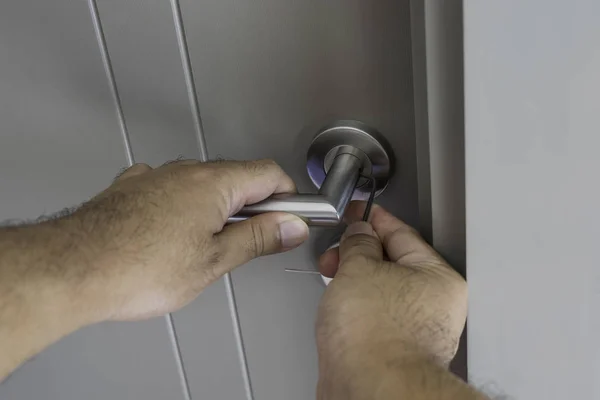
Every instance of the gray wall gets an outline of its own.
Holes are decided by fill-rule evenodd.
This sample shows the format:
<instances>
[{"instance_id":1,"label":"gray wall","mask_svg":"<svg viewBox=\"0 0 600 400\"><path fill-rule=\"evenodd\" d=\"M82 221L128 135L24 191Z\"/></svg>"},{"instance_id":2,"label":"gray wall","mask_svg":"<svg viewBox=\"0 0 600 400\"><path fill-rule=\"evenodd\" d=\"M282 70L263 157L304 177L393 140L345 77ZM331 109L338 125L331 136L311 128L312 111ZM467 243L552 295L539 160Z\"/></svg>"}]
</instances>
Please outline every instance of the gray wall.
<instances>
[{"instance_id":1,"label":"gray wall","mask_svg":"<svg viewBox=\"0 0 600 400\"><path fill-rule=\"evenodd\" d=\"M312 131L306 128L337 117L360 119L382 131L390 141L399 160L396 176L379 202L411 224L420 225L412 67L410 1L253 1L164 1L124 2L113 0L90 2L24 0L0 5L0 149L1 219L30 218L81 202L108 185L118 170L134 161L156 165L179 156L205 159L204 141L210 158L275 158L305 191L313 190L305 174L304 156ZM0 387L1 399L89 399L120 398L301 399L313 398L317 375L313 330L316 308L324 288L318 276L285 273L284 267L313 269L324 232L313 231L311 242L289 254L256 260L209 288L189 306L174 315L143 322L97 325L71 335L23 366Z\"/></svg>"},{"instance_id":2,"label":"gray wall","mask_svg":"<svg viewBox=\"0 0 600 400\"><path fill-rule=\"evenodd\" d=\"M600 332L600 274L597 248L600 235L599 147L600 143L600 3L596 1L486 1L466 0L464 6L465 46L467 257L470 297L469 326L469 370L471 380L494 392L503 393L517 399L600 399L600 349L597 338Z\"/></svg>"}]
</instances>

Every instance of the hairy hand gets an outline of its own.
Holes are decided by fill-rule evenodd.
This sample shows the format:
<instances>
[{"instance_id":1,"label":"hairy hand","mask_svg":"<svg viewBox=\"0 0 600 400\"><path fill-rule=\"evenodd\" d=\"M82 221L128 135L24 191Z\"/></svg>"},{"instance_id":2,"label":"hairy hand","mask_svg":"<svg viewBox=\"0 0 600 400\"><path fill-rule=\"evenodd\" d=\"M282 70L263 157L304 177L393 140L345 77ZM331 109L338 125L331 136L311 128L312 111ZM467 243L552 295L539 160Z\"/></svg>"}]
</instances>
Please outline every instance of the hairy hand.
<instances>
[{"instance_id":1,"label":"hairy hand","mask_svg":"<svg viewBox=\"0 0 600 400\"><path fill-rule=\"evenodd\" d=\"M136 164L127 170L107 189L95 197L71 215L58 221L61 231L69 233L72 244L68 257L78 261L64 264L74 271L61 271L72 278L77 292L99 315L98 319L136 319L159 315L176 310L190 302L208 285L232 269L256 257L288 250L300 245L308 237L308 228L302 220L290 214L280 213L263 214L242 222L226 226L227 219L247 204L255 203L275 193L295 192L295 184L273 161L201 163L192 159L167 164L155 169L143 164Z\"/></svg>"},{"instance_id":2,"label":"hairy hand","mask_svg":"<svg viewBox=\"0 0 600 400\"><path fill-rule=\"evenodd\" d=\"M355 222L349 226L341 241L340 247L326 252L320 259L321 274L334 278L327 288L320 306L317 327L317 339L320 367L319 391L323 398L334 398L326 394L339 385L336 379L355 380L367 375L370 367L366 355L390 365L423 358L446 366L455 354L466 317L467 301L466 282L415 231L380 207L374 206L371 213L371 223ZM364 202L353 202L345 215L350 222L359 221L364 209Z\"/></svg>"}]
</instances>

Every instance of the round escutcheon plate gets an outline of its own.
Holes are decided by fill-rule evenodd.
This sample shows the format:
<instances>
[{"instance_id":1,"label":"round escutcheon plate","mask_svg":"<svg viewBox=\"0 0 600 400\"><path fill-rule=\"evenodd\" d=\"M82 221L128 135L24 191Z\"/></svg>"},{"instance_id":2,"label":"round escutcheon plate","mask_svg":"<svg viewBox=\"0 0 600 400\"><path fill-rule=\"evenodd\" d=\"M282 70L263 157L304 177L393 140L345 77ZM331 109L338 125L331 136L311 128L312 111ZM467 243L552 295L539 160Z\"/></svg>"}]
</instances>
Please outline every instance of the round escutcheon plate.
<instances>
[{"instance_id":1,"label":"round escutcheon plate","mask_svg":"<svg viewBox=\"0 0 600 400\"><path fill-rule=\"evenodd\" d=\"M367 156L362 175L374 178L376 186L376 196L380 195L387 186L394 170L394 162L392 150L386 139L376 130L358 121L346 120L339 120L322 127L314 138L309 148L307 156L307 171L314 185L319 189L338 151L344 146L351 146L363 152ZM359 181L353 197L355 200L368 198L371 189L367 179L363 178Z\"/></svg>"}]
</instances>

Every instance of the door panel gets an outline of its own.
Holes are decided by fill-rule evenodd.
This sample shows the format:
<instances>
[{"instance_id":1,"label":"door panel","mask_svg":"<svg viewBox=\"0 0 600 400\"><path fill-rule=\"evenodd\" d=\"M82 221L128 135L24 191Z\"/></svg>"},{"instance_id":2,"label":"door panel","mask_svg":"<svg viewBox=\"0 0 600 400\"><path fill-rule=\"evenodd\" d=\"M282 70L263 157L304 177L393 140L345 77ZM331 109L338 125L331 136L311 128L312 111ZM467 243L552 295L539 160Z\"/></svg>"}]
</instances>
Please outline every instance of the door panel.
<instances>
[{"instance_id":1,"label":"door panel","mask_svg":"<svg viewBox=\"0 0 600 400\"><path fill-rule=\"evenodd\" d=\"M115 0L101 0L98 5L126 120L135 161L157 166L178 157L199 159L200 155L188 97L170 4L164 1L126 2ZM192 304L173 315L178 342L183 350L181 354L189 388L198 398L217 399L240 399L244 397L244 389L224 282L222 278L203 292Z\"/></svg>"},{"instance_id":2,"label":"door panel","mask_svg":"<svg viewBox=\"0 0 600 400\"><path fill-rule=\"evenodd\" d=\"M600 351L597 338L600 331L600 273L598 267L598 239L600 235L599 138L600 90L600 2L593 1L565 2L528 1L481 2L466 1L464 7L465 41L465 64L467 208L467 259L469 282L469 375L472 382L496 389L515 399L600 399Z\"/></svg>"},{"instance_id":3,"label":"door panel","mask_svg":"<svg viewBox=\"0 0 600 400\"><path fill-rule=\"evenodd\" d=\"M418 222L418 213L410 36L409 1L364 2L360 1L295 1L267 0L259 1L219 0L199 2L184 0L181 4L210 157L241 159L274 158L295 179L301 191L315 191L305 173L305 157L312 131L306 127L339 117L362 120L380 130L392 144L398 161L396 173L386 193L377 201L413 225ZM314 397L317 374L317 361L314 340L314 322L317 305L324 288L318 276L285 273L284 268L315 269L316 248L323 245L319 232L314 230L311 242L288 254L257 260L235 271L233 277L254 394L256 399L305 399ZM187 321L198 330L202 329L200 321ZM198 397L203 394L198 391L191 394ZM191 350L184 345L184 354Z\"/></svg>"},{"instance_id":4,"label":"door panel","mask_svg":"<svg viewBox=\"0 0 600 400\"><path fill-rule=\"evenodd\" d=\"M127 125L130 141L136 161L150 164L156 166L179 157L188 158L199 158L198 149L177 42L170 5L168 1L151 0L139 2L112 0L98 0L98 8Z\"/></svg>"},{"instance_id":5,"label":"door panel","mask_svg":"<svg viewBox=\"0 0 600 400\"><path fill-rule=\"evenodd\" d=\"M31 218L81 203L109 184L121 167L126 165L124 146L86 2L60 1L49 2L26 0L0 3L0 118L2 141L0 148L0 220ZM164 322L161 318L137 323L105 323L82 330L66 338L26 363L0 386L0 398L14 400L49 399L147 399L182 398L177 370Z\"/></svg>"}]
</instances>

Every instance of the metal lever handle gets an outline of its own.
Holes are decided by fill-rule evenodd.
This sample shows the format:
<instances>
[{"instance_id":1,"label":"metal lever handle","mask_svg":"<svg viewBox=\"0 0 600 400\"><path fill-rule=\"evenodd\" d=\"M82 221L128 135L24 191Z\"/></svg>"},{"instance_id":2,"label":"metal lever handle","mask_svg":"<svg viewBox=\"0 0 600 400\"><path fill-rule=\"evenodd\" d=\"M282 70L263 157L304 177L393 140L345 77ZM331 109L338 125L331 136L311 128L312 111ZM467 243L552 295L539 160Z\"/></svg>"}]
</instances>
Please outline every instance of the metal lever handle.
<instances>
[{"instance_id":1,"label":"metal lever handle","mask_svg":"<svg viewBox=\"0 0 600 400\"><path fill-rule=\"evenodd\" d=\"M359 151L349 146L343 146L347 148L342 152L337 154L323 182L318 194L297 194L275 195L261 202L244 207L239 213L229 218L228 223L238 222L259 214L270 212L284 212L294 214L305 220L309 226L335 226L340 223L345 210L352 197L360 176L364 163Z\"/></svg>"}]
</instances>

